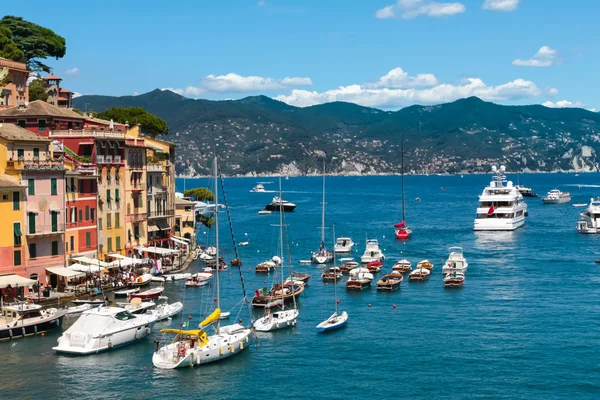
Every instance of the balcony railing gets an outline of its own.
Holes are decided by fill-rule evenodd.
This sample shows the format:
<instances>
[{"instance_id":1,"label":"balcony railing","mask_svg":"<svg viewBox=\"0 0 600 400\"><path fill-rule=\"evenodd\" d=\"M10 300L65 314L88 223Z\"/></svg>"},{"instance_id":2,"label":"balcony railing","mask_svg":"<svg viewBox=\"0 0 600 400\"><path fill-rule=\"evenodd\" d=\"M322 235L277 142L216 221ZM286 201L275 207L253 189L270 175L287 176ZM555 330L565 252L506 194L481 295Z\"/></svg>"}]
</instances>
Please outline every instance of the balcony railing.
<instances>
[{"instance_id":1,"label":"balcony railing","mask_svg":"<svg viewBox=\"0 0 600 400\"><path fill-rule=\"evenodd\" d=\"M29 225L26 229L26 236L46 236L64 234L65 230L65 223L59 223L55 225L36 225L33 230Z\"/></svg>"},{"instance_id":2,"label":"balcony railing","mask_svg":"<svg viewBox=\"0 0 600 400\"><path fill-rule=\"evenodd\" d=\"M148 218L157 218L173 216L175 215L175 211L172 209L170 210L165 210L153 211L148 213Z\"/></svg>"},{"instance_id":3,"label":"balcony railing","mask_svg":"<svg viewBox=\"0 0 600 400\"><path fill-rule=\"evenodd\" d=\"M105 158L105 162L108 164L112 164L113 160L113 156L111 155L106 155Z\"/></svg>"},{"instance_id":4,"label":"balcony railing","mask_svg":"<svg viewBox=\"0 0 600 400\"><path fill-rule=\"evenodd\" d=\"M143 221L147 219L147 213L136 213L132 214L127 214L126 217L126 222L139 222Z\"/></svg>"},{"instance_id":5,"label":"balcony railing","mask_svg":"<svg viewBox=\"0 0 600 400\"><path fill-rule=\"evenodd\" d=\"M20 170L57 170L57 171L65 169L62 157L61 159L45 160L16 160L18 161L11 160L7 161L7 169Z\"/></svg>"},{"instance_id":6,"label":"balcony railing","mask_svg":"<svg viewBox=\"0 0 600 400\"><path fill-rule=\"evenodd\" d=\"M147 171L150 172L166 172L165 168L162 163L148 163L147 166Z\"/></svg>"},{"instance_id":7,"label":"balcony railing","mask_svg":"<svg viewBox=\"0 0 600 400\"><path fill-rule=\"evenodd\" d=\"M105 162L105 156L103 155L96 155L96 160L97 164L104 164Z\"/></svg>"},{"instance_id":8,"label":"balcony railing","mask_svg":"<svg viewBox=\"0 0 600 400\"><path fill-rule=\"evenodd\" d=\"M119 155L115 155L113 158L114 163L119 164L121 163L121 156Z\"/></svg>"},{"instance_id":9,"label":"balcony railing","mask_svg":"<svg viewBox=\"0 0 600 400\"><path fill-rule=\"evenodd\" d=\"M112 131L90 130L52 130L48 133L50 137L90 137L111 138L125 139L125 132Z\"/></svg>"}]
</instances>

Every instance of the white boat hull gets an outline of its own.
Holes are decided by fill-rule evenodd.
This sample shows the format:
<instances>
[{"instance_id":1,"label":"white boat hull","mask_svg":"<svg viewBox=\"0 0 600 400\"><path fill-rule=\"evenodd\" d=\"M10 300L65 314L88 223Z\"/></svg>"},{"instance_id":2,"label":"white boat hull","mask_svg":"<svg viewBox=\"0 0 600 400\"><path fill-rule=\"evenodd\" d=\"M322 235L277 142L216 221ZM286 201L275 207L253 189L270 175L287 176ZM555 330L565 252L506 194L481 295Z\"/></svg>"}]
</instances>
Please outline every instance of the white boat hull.
<instances>
[{"instance_id":1,"label":"white boat hull","mask_svg":"<svg viewBox=\"0 0 600 400\"><path fill-rule=\"evenodd\" d=\"M264 332L273 331L286 328L292 326L296 326L296 319L298 315L298 310L293 309L291 310L278 311L261 318L260 318L254 322L254 327L256 331Z\"/></svg>"},{"instance_id":2,"label":"white boat hull","mask_svg":"<svg viewBox=\"0 0 600 400\"><path fill-rule=\"evenodd\" d=\"M178 346L186 341L172 343L161 348L153 354L152 361L154 366L161 369L172 369L186 367L192 367L197 365L206 364L228 358L244 350L247 346L251 330L244 327L238 324L221 327L220 334L210 336L208 342L205 346L186 349L185 355L178 356Z\"/></svg>"},{"instance_id":3,"label":"white boat hull","mask_svg":"<svg viewBox=\"0 0 600 400\"><path fill-rule=\"evenodd\" d=\"M497 218L475 219L474 224L474 231L510 231L515 230L523 226L525 222L525 217L508 219Z\"/></svg>"}]
</instances>

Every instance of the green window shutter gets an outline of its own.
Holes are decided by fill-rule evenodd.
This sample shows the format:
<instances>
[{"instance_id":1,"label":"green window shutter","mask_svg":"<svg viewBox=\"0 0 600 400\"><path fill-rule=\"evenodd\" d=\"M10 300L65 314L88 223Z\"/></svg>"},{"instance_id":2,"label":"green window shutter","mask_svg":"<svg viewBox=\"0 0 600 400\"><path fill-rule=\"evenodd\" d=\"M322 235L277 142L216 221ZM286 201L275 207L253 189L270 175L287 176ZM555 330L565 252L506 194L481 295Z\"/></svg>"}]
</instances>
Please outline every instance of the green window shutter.
<instances>
[{"instance_id":1,"label":"green window shutter","mask_svg":"<svg viewBox=\"0 0 600 400\"><path fill-rule=\"evenodd\" d=\"M57 256L58 254L58 241L53 241L51 244L52 257L53 256Z\"/></svg>"},{"instance_id":2,"label":"green window shutter","mask_svg":"<svg viewBox=\"0 0 600 400\"><path fill-rule=\"evenodd\" d=\"M70 247L71 251L74 251L74 236L71 236L70 239Z\"/></svg>"},{"instance_id":3,"label":"green window shutter","mask_svg":"<svg viewBox=\"0 0 600 400\"><path fill-rule=\"evenodd\" d=\"M118 228L120 227L120 213L116 212L118 213L115 213L115 227Z\"/></svg>"},{"instance_id":4,"label":"green window shutter","mask_svg":"<svg viewBox=\"0 0 600 400\"><path fill-rule=\"evenodd\" d=\"M116 202L120 202L119 191L119 189L115 189L115 200Z\"/></svg>"},{"instance_id":5,"label":"green window shutter","mask_svg":"<svg viewBox=\"0 0 600 400\"><path fill-rule=\"evenodd\" d=\"M116 249L119 250L121 249L120 240L120 236L117 236L116 239Z\"/></svg>"},{"instance_id":6,"label":"green window shutter","mask_svg":"<svg viewBox=\"0 0 600 400\"><path fill-rule=\"evenodd\" d=\"M57 179L55 178L51 178L51 195L57 195Z\"/></svg>"},{"instance_id":7,"label":"green window shutter","mask_svg":"<svg viewBox=\"0 0 600 400\"><path fill-rule=\"evenodd\" d=\"M90 208L89 206L85 206L85 220L88 221L89 221L90 217Z\"/></svg>"},{"instance_id":8,"label":"green window shutter","mask_svg":"<svg viewBox=\"0 0 600 400\"><path fill-rule=\"evenodd\" d=\"M80 209L79 212L79 221L83 221L83 210Z\"/></svg>"},{"instance_id":9,"label":"green window shutter","mask_svg":"<svg viewBox=\"0 0 600 400\"><path fill-rule=\"evenodd\" d=\"M39 148L33 148L33 156L39 158Z\"/></svg>"},{"instance_id":10,"label":"green window shutter","mask_svg":"<svg viewBox=\"0 0 600 400\"><path fill-rule=\"evenodd\" d=\"M22 128L26 128L26 120L18 120L18 126L20 126Z\"/></svg>"},{"instance_id":11,"label":"green window shutter","mask_svg":"<svg viewBox=\"0 0 600 400\"><path fill-rule=\"evenodd\" d=\"M58 230L58 212L56 211L51 211L51 216L52 232L57 232Z\"/></svg>"},{"instance_id":12,"label":"green window shutter","mask_svg":"<svg viewBox=\"0 0 600 400\"><path fill-rule=\"evenodd\" d=\"M111 201L110 190L111 189L107 189L106 192L106 196L107 202L110 202Z\"/></svg>"},{"instance_id":13,"label":"green window shutter","mask_svg":"<svg viewBox=\"0 0 600 400\"><path fill-rule=\"evenodd\" d=\"M88 232L86 234L86 247L91 247L91 234L92 233Z\"/></svg>"},{"instance_id":14,"label":"green window shutter","mask_svg":"<svg viewBox=\"0 0 600 400\"><path fill-rule=\"evenodd\" d=\"M38 131L41 132L45 132L46 130L46 120L38 120Z\"/></svg>"},{"instance_id":15,"label":"green window shutter","mask_svg":"<svg viewBox=\"0 0 600 400\"><path fill-rule=\"evenodd\" d=\"M22 261L21 260L21 250L15 250L14 253L14 265L16 266L20 266Z\"/></svg>"},{"instance_id":16,"label":"green window shutter","mask_svg":"<svg viewBox=\"0 0 600 400\"><path fill-rule=\"evenodd\" d=\"M20 192L16 191L17 192L13 192L13 210L20 210Z\"/></svg>"},{"instance_id":17,"label":"green window shutter","mask_svg":"<svg viewBox=\"0 0 600 400\"><path fill-rule=\"evenodd\" d=\"M31 234L35 234L36 232L36 214L34 213L29 213L28 215L29 229L29 233Z\"/></svg>"},{"instance_id":18,"label":"green window shutter","mask_svg":"<svg viewBox=\"0 0 600 400\"><path fill-rule=\"evenodd\" d=\"M108 238L107 240L107 244L108 250L109 252L113 251L112 246L112 238Z\"/></svg>"},{"instance_id":19,"label":"green window shutter","mask_svg":"<svg viewBox=\"0 0 600 400\"><path fill-rule=\"evenodd\" d=\"M20 223L18 222L17 222L13 224L14 238L14 245L17 246L21 245L22 243L22 238L21 240L22 234L20 227Z\"/></svg>"},{"instance_id":20,"label":"green window shutter","mask_svg":"<svg viewBox=\"0 0 600 400\"><path fill-rule=\"evenodd\" d=\"M75 178L71 177L71 186L70 190L73 192L77 191L76 190Z\"/></svg>"},{"instance_id":21,"label":"green window shutter","mask_svg":"<svg viewBox=\"0 0 600 400\"><path fill-rule=\"evenodd\" d=\"M29 179L28 180L28 195L35 195L35 179L31 178Z\"/></svg>"},{"instance_id":22,"label":"green window shutter","mask_svg":"<svg viewBox=\"0 0 600 400\"><path fill-rule=\"evenodd\" d=\"M36 244L34 243L30 244L29 245L29 256L32 260L33 259L37 258L37 251Z\"/></svg>"}]
</instances>

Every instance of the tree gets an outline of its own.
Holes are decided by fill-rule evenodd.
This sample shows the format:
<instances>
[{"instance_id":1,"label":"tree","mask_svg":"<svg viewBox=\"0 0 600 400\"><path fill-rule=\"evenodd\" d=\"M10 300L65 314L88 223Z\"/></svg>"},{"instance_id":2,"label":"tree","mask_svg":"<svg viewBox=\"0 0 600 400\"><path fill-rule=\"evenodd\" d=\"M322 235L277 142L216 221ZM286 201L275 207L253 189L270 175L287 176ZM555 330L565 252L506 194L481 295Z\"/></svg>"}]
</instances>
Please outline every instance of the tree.
<instances>
[{"instance_id":1,"label":"tree","mask_svg":"<svg viewBox=\"0 0 600 400\"><path fill-rule=\"evenodd\" d=\"M29 85L29 101L41 100L46 101L48 97L46 90L46 82L38 76L37 78L32 81Z\"/></svg>"},{"instance_id":2,"label":"tree","mask_svg":"<svg viewBox=\"0 0 600 400\"><path fill-rule=\"evenodd\" d=\"M201 187L199 188L189 189L184 191L184 195L185 197L189 197L194 199L197 201L213 201L214 199L214 195L212 191L205 187Z\"/></svg>"},{"instance_id":3,"label":"tree","mask_svg":"<svg viewBox=\"0 0 600 400\"><path fill-rule=\"evenodd\" d=\"M28 21L24 21L22 17L6 16L0 20L0 26L8 28L12 35L12 40L23 54L20 58L10 58L16 61L25 62L31 71L50 72L50 67L41 61L49 57L62 58L66 53L66 42L64 38L58 35L49 29Z\"/></svg>"},{"instance_id":4,"label":"tree","mask_svg":"<svg viewBox=\"0 0 600 400\"><path fill-rule=\"evenodd\" d=\"M0 25L0 56L10 60L17 61L23 61L24 54L19 48L12 38L12 33L10 29L4 25Z\"/></svg>"},{"instance_id":5,"label":"tree","mask_svg":"<svg viewBox=\"0 0 600 400\"><path fill-rule=\"evenodd\" d=\"M112 108L97 114L97 118L108 120L112 119L116 122L133 124L137 123L141 124L143 130L150 135L153 136L160 134L166 134L168 131L167 123L162 119L150 113L146 110L140 107L132 107L128 108L122 107Z\"/></svg>"}]
</instances>

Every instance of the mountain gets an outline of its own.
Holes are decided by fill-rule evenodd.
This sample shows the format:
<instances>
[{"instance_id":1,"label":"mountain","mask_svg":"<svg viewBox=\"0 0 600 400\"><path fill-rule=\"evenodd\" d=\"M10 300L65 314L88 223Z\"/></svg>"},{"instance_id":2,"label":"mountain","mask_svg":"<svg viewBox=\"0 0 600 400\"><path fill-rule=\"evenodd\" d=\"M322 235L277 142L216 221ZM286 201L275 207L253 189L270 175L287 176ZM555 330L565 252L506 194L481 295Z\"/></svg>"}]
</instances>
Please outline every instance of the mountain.
<instances>
[{"instance_id":1,"label":"mountain","mask_svg":"<svg viewBox=\"0 0 600 400\"><path fill-rule=\"evenodd\" d=\"M141 95L117 97L103 96L80 96L73 101L76 108L99 112L111 107L142 107L167 121L170 131L164 138L177 144L177 173L185 175L209 175L210 159L217 145L224 173L231 175L249 175L279 173L289 175L318 173L324 153L333 173L356 174L399 173L401 143L404 138L405 170L418 173L488 172L492 164L504 163L509 171L550 171L557 170L598 171L600 167L600 114L577 108L548 108L540 105L520 106L504 106L471 97L444 104L429 106L416 105L392 112L341 102L336 102L302 108L292 106L265 96L256 96L235 100L214 101L189 99L167 90L155 90Z\"/></svg>"}]
</instances>

